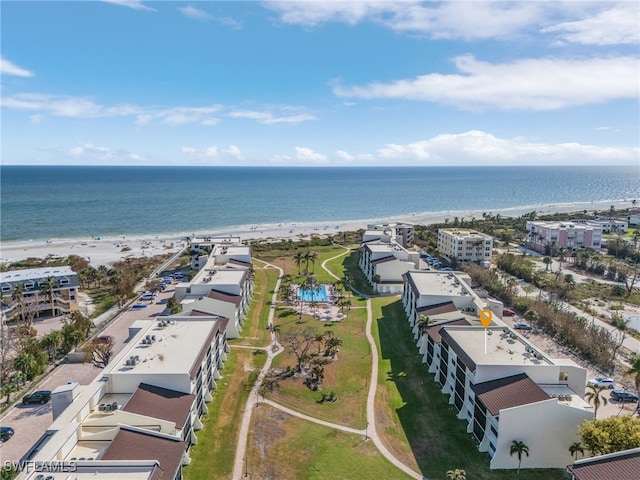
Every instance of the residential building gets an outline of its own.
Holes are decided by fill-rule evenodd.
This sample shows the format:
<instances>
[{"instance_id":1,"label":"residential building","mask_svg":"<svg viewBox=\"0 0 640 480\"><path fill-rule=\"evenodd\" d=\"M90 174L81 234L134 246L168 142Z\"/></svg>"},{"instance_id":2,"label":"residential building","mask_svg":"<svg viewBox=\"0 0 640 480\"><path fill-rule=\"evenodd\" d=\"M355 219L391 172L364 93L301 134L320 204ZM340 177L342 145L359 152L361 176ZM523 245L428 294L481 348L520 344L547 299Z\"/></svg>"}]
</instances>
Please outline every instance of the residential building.
<instances>
[{"instance_id":1,"label":"residential building","mask_svg":"<svg viewBox=\"0 0 640 480\"><path fill-rule=\"evenodd\" d=\"M637 227L640 223L640 211L631 211L627 216L627 222L628 226Z\"/></svg>"},{"instance_id":2,"label":"residential building","mask_svg":"<svg viewBox=\"0 0 640 480\"><path fill-rule=\"evenodd\" d=\"M599 217L594 219L574 219L570 220L571 223L576 224L592 225L592 226L601 228L603 233L626 233L628 230L628 224L627 220L621 220L611 217Z\"/></svg>"},{"instance_id":3,"label":"residential building","mask_svg":"<svg viewBox=\"0 0 640 480\"><path fill-rule=\"evenodd\" d=\"M419 264L419 252L411 252L407 250L399 244L392 240L388 242L382 240L373 240L363 243L360 249L359 265L371 285L381 294L392 294L402 292L404 283L403 276L407 271L418 268Z\"/></svg>"},{"instance_id":4,"label":"residential building","mask_svg":"<svg viewBox=\"0 0 640 480\"><path fill-rule=\"evenodd\" d=\"M375 239L383 239L387 242L393 241L406 248L412 247L414 240L414 225L403 223L399 223L371 224L367 225L367 228L363 236L362 242L366 242Z\"/></svg>"},{"instance_id":5,"label":"residential building","mask_svg":"<svg viewBox=\"0 0 640 480\"><path fill-rule=\"evenodd\" d=\"M524 468L562 468L572 460L567 447L578 440L578 426L585 420L593 418L593 408L583 400L587 371L570 360L551 359L523 337L506 326L501 320L502 302L481 298L470 288L470 279L463 274L425 271L412 271L405 275L406 283L403 296L403 303L409 323L412 327L423 362L449 399L459 418L467 423L467 431L475 437L480 451L487 452L491 456L490 469L517 469L517 460L510 455L510 445L514 440L523 441L529 448L530 454ZM485 308L493 311L493 320L487 330L479 325L478 312Z\"/></svg>"},{"instance_id":6,"label":"residential building","mask_svg":"<svg viewBox=\"0 0 640 480\"><path fill-rule=\"evenodd\" d=\"M547 254L552 253L550 249L563 247L569 250L573 250L581 248L590 248L595 250L599 249L601 244L603 231L602 226L569 222L527 221L525 226L527 234L526 239L526 247L540 253Z\"/></svg>"},{"instance_id":7,"label":"residential building","mask_svg":"<svg viewBox=\"0 0 640 480\"><path fill-rule=\"evenodd\" d=\"M451 260L480 262L492 259L493 239L491 236L470 229L456 228L438 229L437 247L439 254Z\"/></svg>"},{"instance_id":8,"label":"residential building","mask_svg":"<svg viewBox=\"0 0 640 480\"><path fill-rule=\"evenodd\" d=\"M40 316L45 311L56 315L69 313L78 309L77 295L79 288L79 282L77 274L68 265L59 267L46 267L0 272L0 290L2 294L2 318L9 319L17 315L31 315L35 317Z\"/></svg>"},{"instance_id":9,"label":"residential building","mask_svg":"<svg viewBox=\"0 0 640 480\"><path fill-rule=\"evenodd\" d=\"M57 461L74 467L74 474L99 479L157 479L178 480L182 478L182 467L190 462L188 451L198 441L194 431L203 427L199 417L208 411L206 403L212 400L211 391L215 389L228 349L225 330L229 321L225 317L160 317L157 321L137 321L130 328L130 339L126 348L116 356L91 384L82 386L76 384L68 388L64 386L52 392L52 402L58 406L57 415L45 434L21 460L32 465L38 463L45 468L54 468ZM39 478L27 470L19 478ZM59 475L55 469L50 474Z\"/></svg>"},{"instance_id":10,"label":"residential building","mask_svg":"<svg viewBox=\"0 0 640 480\"><path fill-rule=\"evenodd\" d=\"M571 477L571 480L601 480L605 479L626 480L638 480L640 477L640 448L636 448L613 453L577 460L566 468Z\"/></svg>"}]
</instances>

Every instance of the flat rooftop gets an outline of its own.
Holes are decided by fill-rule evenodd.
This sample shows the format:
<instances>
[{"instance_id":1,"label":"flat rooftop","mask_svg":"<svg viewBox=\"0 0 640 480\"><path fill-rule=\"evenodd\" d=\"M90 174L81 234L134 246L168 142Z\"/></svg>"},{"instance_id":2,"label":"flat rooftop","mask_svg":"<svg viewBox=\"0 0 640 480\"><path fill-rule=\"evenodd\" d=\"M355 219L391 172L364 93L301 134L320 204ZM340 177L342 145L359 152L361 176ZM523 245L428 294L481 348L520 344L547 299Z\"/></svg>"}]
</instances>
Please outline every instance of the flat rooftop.
<instances>
[{"instance_id":1,"label":"flat rooftop","mask_svg":"<svg viewBox=\"0 0 640 480\"><path fill-rule=\"evenodd\" d=\"M130 348L122 357L119 365L115 365L109 374L177 374L189 373L198 357L203 343L217 327L217 322L209 318L201 320L193 317L187 321L173 321L164 327L158 326L156 321L144 331L142 338L136 336L137 343ZM139 357L138 363L134 366L125 364L133 356ZM146 337L151 335L151 343L141 343ZM155 342L152 337L155 336Z\"/></svg>"},{"instance_id":2,"label":"flat rooftop","mask_svg":"<svg viewBox=\"0 0 640 480\"><path fill-rule=\"evenodd\" d=\"M193 284L208 285L240 285L248 271L243 269L221 268L216 268L208 265L199 272L193 279L191 283Z\"/></svg>"},{"instance_id":3,"label":"flat rooftop","mask_svg":"<svg viewBox=\"0 0 640 480\"><path fill-rule=\"evenodd\" d=\"M445 232L451 235L458 237L475 237L484 239L491 238L491 237L475 230L460 228L444 228L439 231Z\"/></svg>"},{"instance_id":4,"label":"flat rooftop","mask_svg":"<svg viewBox=\"0 0 640 480\"><path fill-rule=\"evenodd\" d=\"M457 276L451 272L429 271L410 271L408 274L412 280L420 295L445 296L473 296L471 288L465 283L459 280Z\"/></svg>"},{"instance_id":5,"label":"flat rooftop","mask_svg":"<svg viewBox=\"0 0 640 480\"><path fill-rule=\"evenodd\" d=\"M251 247L247 245L234 245L216 244L216 248L213 253L217 255L219 254L231 256L237 255L241 255L243 256L251 254Z\"/></svg>"},{"instance_id":6,"label":"flat rooftop","mask_svg":"<svg viewBox=\"0 0 640 480\"><path fill-rule=\"evenodd\" d=\"M464 351L476 365L554 365L554 362L538 349L507 327L488 327L486 334L483 327L465 327L445 328L447 333ZM485 351L485 337L486 339L486 354Z\"/></svg>"},{"instance_id":7,"label":"flat rooftop","mask_svg":"<svg viewBox=\"0 0 640 480\"><path fill-rule=\"evenodd\" d=\"M70 266L60 266L58 267L46 267L25 269L2 272L0 272L0 282L13 282L46 278L50 276L59 277L59 276L76 275L76 272L73 271Z\"/></svg>"},{"instance_id":8,"label":"flat rooftop","mask_svg":"<svg viewBox=\"0 0 640 480\"><path fill-rule=\"evenodd\" d=\"M118 462L74 462L66 472L33 472L26 477L27 480L42 480L44 479L53 480L151 480L157 477L157 471L154 475L154 470L158 469L150 464L153 462L145 462L150 465L117 465Z\"/></svg>"}]
</instances>

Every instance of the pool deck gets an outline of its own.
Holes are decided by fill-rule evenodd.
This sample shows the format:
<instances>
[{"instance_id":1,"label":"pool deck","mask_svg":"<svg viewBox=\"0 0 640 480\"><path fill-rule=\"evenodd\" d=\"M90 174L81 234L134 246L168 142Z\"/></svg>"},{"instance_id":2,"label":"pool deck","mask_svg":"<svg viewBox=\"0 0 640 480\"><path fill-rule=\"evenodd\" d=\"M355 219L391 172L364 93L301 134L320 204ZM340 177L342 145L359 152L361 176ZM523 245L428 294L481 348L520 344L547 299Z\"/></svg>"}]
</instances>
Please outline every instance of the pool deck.
<instances>
[{"instance_id":1,"label":"pool deck","mask_svg":"<svg viewBox=\"0 0 640 480\"><path fill-rule=\"evenodd\" d=\"M316 319L322 321L340 321L346 318L346 314L340 312L340 308L334 304L336 297L332 295L331 288L323 285L325 289L325 293L327 296L327 300L317 300L315 308L311 308L311 302L302 300L302 305L298 304L295 308L298 313L302 308L302 314L311 316Z\"/></svg>"}]
</instances>

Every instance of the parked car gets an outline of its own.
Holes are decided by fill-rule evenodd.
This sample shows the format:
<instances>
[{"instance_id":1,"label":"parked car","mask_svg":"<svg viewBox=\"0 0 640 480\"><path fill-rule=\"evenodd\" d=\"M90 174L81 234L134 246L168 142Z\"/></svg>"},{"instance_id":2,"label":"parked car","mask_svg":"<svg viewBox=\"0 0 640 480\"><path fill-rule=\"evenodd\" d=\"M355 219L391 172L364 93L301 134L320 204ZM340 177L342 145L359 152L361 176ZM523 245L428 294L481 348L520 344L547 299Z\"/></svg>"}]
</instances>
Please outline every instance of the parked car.
<instances>
[{"instance_id":1,"label":"parked car","mask_svg":"<svg viewBox=\"0 0 640 480\"><path fill-rule=\"evenodd\" d=\"M146 291L141 295L140 299L143 300L149 301L155 299L157 295L157 293L156 292Z\"/></svg>"},{"instance_id":2,"label":"parked car","mask_svg":"<svg viewBox=\"0 0 640 480\"><path fill-rule=\"evenodd\" d=\"M591 385L598 387L602 387L606 388L613 389L615 385L615 381L613 379L606 377L599 377L588 380L588 384Z\"/></svg>"},{"instance_id":3,"label":"parked car","mask_svg":"<svg viewBox=\"0 0 640 480\"><path fill-rule=\"evenodd\" d=\"M101 344L106 344L113 343L114 341L114 337L109 335L103 335L96 337L93 341L94 343Z\"/></svg>"},{"instance_id":4,"label":"parked car","mask_svg":"<svg viewBox=\"0 0 640 480\"><path fill-rule=\"evenodd\" d=\"M610 397L615 400L621 402L638 402L638 395L625 390L615 389L610 392Z\"/></svg>"},{"instance_id":5,"label":"parked car","mask_svg":"<svg viewBox=\"0 0 640 480\"><path fill-rule=\"evenodd\" d=\"M514 329L519 330L532 330L532 326L527 323L521 322L516 322L514 325Z\"/></svg>"},{"instance_id":6,"label":"parked car","mask_svg":"<svg viewBox=\"0 0 640 480\"><path fill-rule=\"evenodd\" d=\"M9 440L14 434L14 432L13 428L6 426L1 426L0 429L0 441L5 442Z\"/></svg>"},{"instance_id":7,"label":"parked car","mask_svg":"<svg viewBox=\"0 0 640 480\"><path fill-rule=\"evenodd\" d=\"M40 390L42 391L37 391L30 394L24 396L22 402L24 404L32 404L36 403L43 404L47 403L51 398L51 391L47 390Z\"/></svg>"},{"instance_id":8,"label":"parked car","mask_svg":"<svg viewBox=\"0 0 640 480\"><path fill-rule=\"evenodd\" d=\"M505 316L513 316L515 315L515 311L509 308L503 308L502 315Z\"/></svg>"},{"instance_id":9,"label":"parked car","mask_svg":"<svg viewBox=\"0 0 640 480\"><path fill-rule=\"evenodd\" d=\"M445 267L447 266L443 267L439 270L444 271L449 271L449 272L453 270L449 267Z\"/></svg>"},{"instance_id":10,"label":"parked car","mask_svg":"<svg viewBox=\"0 0 640 480\"><path fill-rule=\"evenodd\" d=\"M176 272L172 274L173 278L177 280L183 278L183 273L179 272Z\"/></svg>"}]
</instances>

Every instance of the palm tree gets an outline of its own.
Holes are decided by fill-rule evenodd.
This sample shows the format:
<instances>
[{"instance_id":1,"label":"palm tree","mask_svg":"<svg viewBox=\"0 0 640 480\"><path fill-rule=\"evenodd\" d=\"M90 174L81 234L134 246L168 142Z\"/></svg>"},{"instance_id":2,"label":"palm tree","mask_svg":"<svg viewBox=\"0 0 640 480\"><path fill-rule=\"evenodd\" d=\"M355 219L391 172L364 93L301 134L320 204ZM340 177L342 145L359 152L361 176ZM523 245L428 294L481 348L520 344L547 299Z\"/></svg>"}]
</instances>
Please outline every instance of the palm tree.
<instances>
[{"instance_id":1,"label":"palm tree","mask_svg":"<svg viewBox=\"0 0 640 480\"><path fill-rule=\"evenodd\" d=\"M11 297L13 301L18 303L20 310L21 320L24 320L24 288L23 284L19 283L14 285L14 289L12 293Z\"/></svg>"},{"instance_id":2,"label":"palm tree","mask_svg":"<svg viewBox=\"0 0 640 480\"><path fill-rule=\"evenodd\" d=\"M552 263L552 258L549 256L545 256L542 261L546 266L546 271L549 271L549 269Z\"/></svg>"},{"instance_id":3,"label":"palm tree","mask_svg":"<svg viewBox=\"0 0 640 480\"><path fill-rule=\"evenodd\" d=\"M574 456L574 460L577 460L577 456L579 452L583 456L584 454L584 449L581 443L579 442L575 442L569 447L569 451L572 456Z\"/></svg>"},{"instance_id":4,"label":"palm tree","mask_svg":"<svg viewBox=\"0 0 640 480\"><path fill-rule=\"evenodd\" d=\"M594 409L594 418L597 417L597 413L598 409L601 405L606 406L608 402L606 398L601 393L606 387L600 387L596 385L589 384L585 387L590 390L585 395L585 399L591 404L592 402Z\"/></svg>"},{"instance_id":5,"label":"palm tree","mask_svg":"<svg viewBox=\"0 0 640 480\"><path fill-rule=\"evenodd\" d=\"M528 458L529 454L529 450L528 446L523 443L522 441L514 440L510 447L510 456L513 456L514 452L518 457L518 464L517 475L519 475L523 452Z\"/></svg>"},{"instance_id":6,"label":"palm tree","mask_svg":"<svg viewBox=\"0 0 640 480\"><path fill-rule=\"evenodd\" d=\"M418 329L420 333L420 334L424 334L429 326L431 321L430 317L426 315L421 314L419 317L418 324Z\"/></svg>"},{"instance_id":7,"label":"palm tree","mask_svg":"<svg viewBox=\"0 0 640 480\"><path fill-rule=\"evenodd\" d=\"M307 253L307 263L309 260L312 264L312 274L315 270L315 261L316 261L318 257L318 253L314 251L312 251Z\"/></svg>"},{"instance_id":8,"label":"palm tree","mask_svg":"<svg viewBox=\"0 0 640 480\"><path fill-rule=\"evenodd\" d=\"M57 285L57 279L52 276L48 276L44 281L40 283L40 290L42 294L48 296L51 307L51 312L53 317L57 316L56 315L55 308L55 290L54 290Z\"/></svg>"},{"instance_id":9,"label":"palm tree","mask_svg":"<svg viewBox=\"0 0 640 480\"><path fill-rule=\"evenodd\" d=\"M462 469L457 469L453 470L450 470L446 472L447 478L450 480L466 480L466 471Z\"/></svg>"},{"instance_id":10,"label":"palm tree","mask_svg":"<svg viewBox=\"0 0 640 480\"><path fill-rule=\"evenodd\" d=\"M640 354L634 352L630 358L630 368L625 371L624 374L626 376L633 376L635 388L640 392Z\"/></svg>"},{"instance_id":11,"label":"palm tree","mask_svg":"<svg viewBox=\"0 0 640 480\"><path fill-rule=\"evenodd\" d=\"M37 368L36 362L35 358L31 354L23 352L16 357L14 361L14 365L15 369L24 374L27 380L32 380L36 374Z\"/></svg>"},{"instance_id":12,"label":"palm tree","mask_svg":"<svg viewBox=\"0 0 640 480\"><path fill-rule=\"evenodd\" d=\"M298 269L298 275L300 275L300 267L304 259L304 253L298 250L293 257L296 265Z\"/></svg>"}]
</instances>

